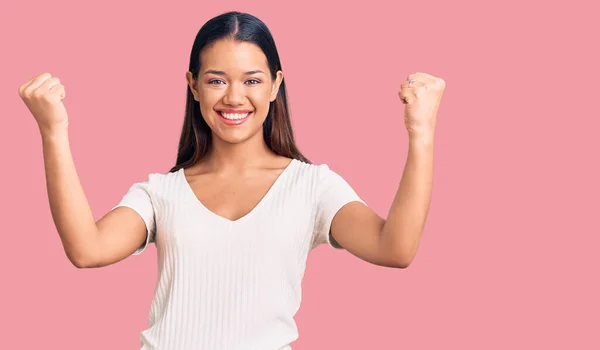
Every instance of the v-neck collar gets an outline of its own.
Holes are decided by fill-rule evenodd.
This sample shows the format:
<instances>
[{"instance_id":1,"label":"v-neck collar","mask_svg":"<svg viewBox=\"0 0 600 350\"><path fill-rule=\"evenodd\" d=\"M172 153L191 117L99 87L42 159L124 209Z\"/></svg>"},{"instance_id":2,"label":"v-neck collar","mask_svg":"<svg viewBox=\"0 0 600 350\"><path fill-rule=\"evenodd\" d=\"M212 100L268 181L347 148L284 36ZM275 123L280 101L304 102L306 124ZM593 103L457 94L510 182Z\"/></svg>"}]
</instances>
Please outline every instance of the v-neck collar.
<instances>
[{"instance_id":1,"label":"v-neck collar","mask_svg":"<svg viewBox=\"0 0 600 350\"><path fill-rule=\"evenodd\" d=\"M184 185L186 191L191 195L193 200L209 215L221 221L223 221L229 224L237 224L247 220L257 211L261 208L268 199L272 196L272 192L276 191L283 179L294 165L297 160L293 158L278 176L265 194L250 211L243 216L235 220L231 220L214 212L206 207L198 198L187 180L184 172L184 168L179 169L178 173Z\"/></svg>"}]
</instances>

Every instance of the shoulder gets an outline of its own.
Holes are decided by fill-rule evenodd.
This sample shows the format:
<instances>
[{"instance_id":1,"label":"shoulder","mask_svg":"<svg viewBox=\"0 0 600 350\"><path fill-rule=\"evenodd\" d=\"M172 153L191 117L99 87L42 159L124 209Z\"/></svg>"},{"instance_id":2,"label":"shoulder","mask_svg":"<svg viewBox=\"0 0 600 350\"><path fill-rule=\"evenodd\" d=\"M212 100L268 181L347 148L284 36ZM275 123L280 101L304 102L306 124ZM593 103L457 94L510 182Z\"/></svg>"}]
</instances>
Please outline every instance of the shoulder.
<instances>
[{"instance_id":1,"label":"shoulder","mask_svg":"<svg viewBox=\"0 0 600 350\"><path fill-rule=\"evenodd\" d=\"M165 182L166 181L170 181L176 178L180 175L180 171L184 171L182 170L177 170L179 171L169 172L151 172L146 174L144 179L142 180L149 185L155 185L153 186L159 185Z\"/></svg>"},{"instance_id":2,"label":"shoulder","mask_svg":"<svg viewBox=\"0 0 600 350\"><path fill-rule=\"evenodd\" d=\"M297 180L303 184L305 188L313 193L319 198L323 192L328 192L330 189L338 187L346 187L348 185L344 178L339 174L327 163L314 164L296 160L296 174Z\"/></svg>"},{"instance_id":3,"label":"shoulder","mask_svg":"<svg viewBox=\"0 0 600 350\"><path fill-rule=\"evenodd\" d=\"M296 172L314 180L321 180L325 179L335 173L328 164L324 163L316 164L312 163L308 163L300 160L294 160L296 163Z\"/></svg>"},{"instance_id":4,"label":"shoulder","mask_svg":"<svg viewBox=\"0 0 600 350\"><path fill-rule=\"evenodd\" d=\"M133 181L131 188L142 189L150 194L159 193L163 191L166 188L172 187L178 180L181 175L181 171L167 172L149 172Z\"/></svg>"},{"instance_id":5,"label":"shoulder","mask_svg":"<svg viewBox=\"0 0 600 350\"><path fill-rule=\"evenodd\" d=\"M325 183L331 181L335 181L341 179L340 174L332 167L327 163L320 163L318 164L308 163L298 160L296 160L298 167L300 173L303 173L310 178L321 183Z\"/></svg>"}]
</instances>

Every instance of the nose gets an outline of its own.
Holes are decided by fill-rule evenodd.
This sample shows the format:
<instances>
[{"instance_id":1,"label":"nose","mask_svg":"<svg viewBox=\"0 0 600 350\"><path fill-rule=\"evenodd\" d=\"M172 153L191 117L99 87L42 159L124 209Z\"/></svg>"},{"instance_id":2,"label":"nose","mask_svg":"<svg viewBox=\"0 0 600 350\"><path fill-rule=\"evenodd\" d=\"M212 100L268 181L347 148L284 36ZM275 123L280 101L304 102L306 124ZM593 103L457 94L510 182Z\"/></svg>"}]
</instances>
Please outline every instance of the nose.
<instances>
[{"instance_id":1,"label":"nose","mask_svg":"<svg viewBox=\"0 0 600 350\"><path fill-rule=\"evenodd\" d=\"M224 104L234 106L242 105L244 102L245 96L243 87L241 87L237 84L230 84L227 89L225 95L223 99Z\"/></svg>"}]
</instances>

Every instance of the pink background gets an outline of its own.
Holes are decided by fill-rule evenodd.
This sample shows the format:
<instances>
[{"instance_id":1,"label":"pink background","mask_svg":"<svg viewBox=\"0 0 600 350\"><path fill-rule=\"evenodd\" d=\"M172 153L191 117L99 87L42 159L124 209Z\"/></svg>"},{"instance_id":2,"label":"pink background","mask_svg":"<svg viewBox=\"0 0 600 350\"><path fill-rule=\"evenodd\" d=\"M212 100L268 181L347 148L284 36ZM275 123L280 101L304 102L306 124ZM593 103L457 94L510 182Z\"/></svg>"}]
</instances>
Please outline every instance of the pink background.
<instances>
[{"instance_id":1,"label":"pink background","mask_svg":"<svg viewBox=\"0 0 600 350\"><path fill-rule=\"evenodd\" d=\"M293 349L600 349L599 222L599 109L598 26L592 24L599 10L578 0L558 3L505 1L494 4L437 1L332 3L328 2L169 1L167 5L152 5L147 1L37 1L3 3L0 13L1 57L0 108L1 194L2 236L0 306L1 349L139 349L139 332L147 327L147 315L156 279L155 246L141 255L101 269L79 270L70 265L63 251L48 208L39 131L16 91L20 84L45 70L59 77L66 87L72 149L79 174L96 217L100 217L117 202L133 182L143 180L149 172L165 172L173 165L184 109L185 75L192 43L200 26L213 15L232 9L251 12L265 21L275 35L287 80L296 135L301 149L314 163L327 163L342 175L379 214L386 215L399 182L406 155L407 142L397 90L408 74L419 70L444 78L448 86L438 117L435 160L435 183L431 210L417 258L407 270L387 269L368 264L346 253L322 246L310 254L304 283L303 304L296 318L301 334Z\"/></svg>"}]
</instances>

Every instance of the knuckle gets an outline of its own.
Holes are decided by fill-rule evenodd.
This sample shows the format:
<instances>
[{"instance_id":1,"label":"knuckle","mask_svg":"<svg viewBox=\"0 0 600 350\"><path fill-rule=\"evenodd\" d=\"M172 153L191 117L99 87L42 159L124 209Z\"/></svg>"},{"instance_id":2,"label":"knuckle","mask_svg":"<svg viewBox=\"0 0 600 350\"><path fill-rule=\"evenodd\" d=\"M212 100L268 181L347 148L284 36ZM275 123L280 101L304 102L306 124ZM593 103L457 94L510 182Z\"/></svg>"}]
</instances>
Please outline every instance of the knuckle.
<instances>
[{"instance_id":1,"label":"knuckle","mask_svg":"<svg viewBox=\"0 0 600 350\"><path fill-rule=\"evenodd\" d=\"M45 94L42 96L42 100L46 102L50 102L54 99L53 98L52 94Z\"/></svg>"},{"instance_id":2,"label":"knuckle","mask_svg":"<svg viewBox=\"0 0 600 350\"><path fill-rule=\"evenodd\" d=\"M42 94L39 89L34 89L36 90L30 91L29 96L34 99L39 99L42 95Z\"/></svg>"},{"instance_id":3,"label":"knuckle","mask_svg":"<svg viewBox=\"0 0 600 350\"><path fill-rule=\"evenodd\" d=\"M30 99L34 97L34 90L30 88L28 88L24 90L23 94L26 98Z\"/></svg>"},{"instance_id":4,"label":"knuckle","mask_svg":"<svg viewBox=\"0 0 600 350\"><path fill-rule=\"evenodd\" d=\"M441 79L436 79L434 83L432 84L433 89L438 90L444 90L445 86L445 82Z\"/></svg>"}]
</instances>

